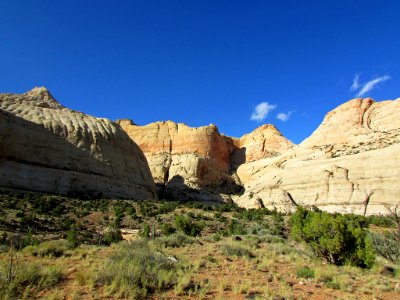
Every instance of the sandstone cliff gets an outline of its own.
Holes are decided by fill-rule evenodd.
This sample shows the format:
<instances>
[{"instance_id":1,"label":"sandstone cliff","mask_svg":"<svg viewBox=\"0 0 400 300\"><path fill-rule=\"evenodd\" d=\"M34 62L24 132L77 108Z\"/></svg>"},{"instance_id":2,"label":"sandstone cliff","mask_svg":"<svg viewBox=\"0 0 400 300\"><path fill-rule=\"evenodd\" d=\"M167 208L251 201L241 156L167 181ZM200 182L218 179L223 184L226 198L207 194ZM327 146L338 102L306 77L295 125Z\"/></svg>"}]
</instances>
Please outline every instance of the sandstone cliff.
<instances>
[{"instance_id":1,"label":"sandstone cliff","mask_svg":"<svg viewBox=\"0 0 400 300\"><path fill-rule=\"evenodd\" d=\"M160 186L164 196L176 199L216 200L229 201L231 195L240 192L242 187L235 173L237 166L246 161L264 157L274 156L292 147L292 143L283 137L279 131L272 125L265 125L239 139L228 137L220 134L216 126L212 125L194 128L181 123L177 123L170 121L152 123L145 126L138 126L130 120L119 120L118 123L139 146L147 157L154 180Z\"/></svg>"},{"instance_id":2,"label":"sandstone cliff","mask_svg":"<svg viewBox=\"0 0 400 300\"><path fill-rule=\"evenodd\" d=\"M89 116L79 112L68 109L59 104L45 88L36 88L22 95L8 94L0 94L0 186L52 193L93 196L101 194L110 197L119 197L139 199L153 199L157 197L154 184L145 158L142 152L118 125L109 120Z\"/></svg>"},{"instance_id":3,"label":"sandstone cliff","mask_svg":"<svg viewBox=\"0 0 400 300\"><path fill-rule=\"evenodd\" d=\"M274 157L285 152L290 149L295 145L283 136L279 130L272 124L264 124L248 134L243 135L240 139L233 139L236 146L244 155L241 162L239 160L239 164L246 162L249 162L269 157ZM234 153L235 157L238 155Z\"/></svg>"},{"instance_id":4,"label":"sandstone cliff","mask_svg":"<svg viewBox=\"0 0 400 300\"><path fill-rule=\"evenodd\" d=\"M400 100L376 102L371 99L361 99L357 98L344 104L327 114L321 125L311 136L298 146L277 157L263 159L241 165L236 173L245 187L245 194L234 199L241 205L247 207L258 207L261 201L266 207L276 207L282 210L291 210L296 204L311 205L330 211L363 213L366 206L366 214L379 213L388 213L384 205L398 203L400 199L400 120L397 116L400 112Z\"/></svg>"}]
</instances>

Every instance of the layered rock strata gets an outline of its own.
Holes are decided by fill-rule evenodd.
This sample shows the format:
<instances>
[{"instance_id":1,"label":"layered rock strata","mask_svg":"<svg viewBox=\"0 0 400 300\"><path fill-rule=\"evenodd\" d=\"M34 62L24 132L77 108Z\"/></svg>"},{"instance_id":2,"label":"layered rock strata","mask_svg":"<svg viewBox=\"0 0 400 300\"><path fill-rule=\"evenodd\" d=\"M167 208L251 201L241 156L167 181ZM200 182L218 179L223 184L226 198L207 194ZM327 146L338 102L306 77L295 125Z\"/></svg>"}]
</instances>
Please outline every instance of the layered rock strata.
<instances>
[{"instance_id":1,"label":"layered rock strata","mask_svg":"<svg viewBox=\"0 0 400 300\"><path fill-rule=\"evenodd\" d=\"M394 205L400 202L400 120L397 116L400 112L400 100L376 102L369 98L364 99L356 98L344 104L327 114L323 122L313 134L298 146L277 157L263 159L241 165L236 173L245 187L245 193L233 200L246 207L260 207L260 202L265 206L271 208L275 207L281 210L291 210L298 204L309 206L313 205L325 210L335 212L351 212L361 214L388 213L387 206Z\"/></svg>"},{"instance_id":2,"label":"layered rock strata","mask_svg":"<svg viewBox=\"0 0 400 300\"><path fill-rule=\"evenodd\" d=\"M194 128L181 123L177 123L170 121L152 123L145 126L139 126L126 119L117 121L133 140L140 146L147 158L154 180L160 187L165 196L176 199L196 200L229 201L230 195L238 193L243 189L235 173L237 166L246 161L261 157L276 155L292 147L292 143L285 139L273 125L265 125L254 131L254 134L247 135L240 139L231 138L220 134L217 127L213 125Z\"/></svg>"},{"instance_id":3,"label":"layered rock strata","mask_svg":"<svg viewBox=\"0 0 400 300\"><path fill-rule=\"evenodd\" d=\"M156 199L157 197L153 180L144 155L140 149L126 134L118 125L107 119L96 118L64 107L54 99L46 88L35 88L24 94L0 94L0 186L49 193L92 196L118 197L140 199Z\"/></svg>"}]
</instances>

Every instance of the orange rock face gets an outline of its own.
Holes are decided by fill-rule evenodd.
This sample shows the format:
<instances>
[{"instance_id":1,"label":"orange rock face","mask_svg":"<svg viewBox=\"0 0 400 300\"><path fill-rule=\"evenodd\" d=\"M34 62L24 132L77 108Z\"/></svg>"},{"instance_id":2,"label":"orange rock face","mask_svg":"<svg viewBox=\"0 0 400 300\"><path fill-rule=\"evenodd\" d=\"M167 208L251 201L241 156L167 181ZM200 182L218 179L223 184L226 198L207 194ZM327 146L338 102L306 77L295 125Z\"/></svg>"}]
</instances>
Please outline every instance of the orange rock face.
<instances>
[{"instance_id":1,"label":"orange rock face","mask_svg":"<svg viewBox=\"0 0 400 300\"><path fill-rule=\"evenodd\" d=\"M238 142L239 148L245 149L245 157L246 162L257 160L264 158L276 156L286 151L294 146L294 144L283 136L279 130L272 124L266 124L259 127L252 132L241 137Z\"/></svg>"},{"instance_id":2,"label":"orange rock face","mask_svg":"<svg viewBox=\"0 0 400 300\"><path fill-rule=\"evenodd\" d=\"M227 175L230 169L230 154L228 146L225 140L219 133L217 127L213 125L195 128L192 128L184 124L170 121L152 123L145 126L138 126L127 120L121 120L117 122L139 146L146 155L155 182L159 184L167 184L170 180L176 176L180 176L185 179L187 185L215 186L224 181L231 181Z\"/></svg>"},{"instance_id":3,"label":"orange rock face","mask_svg":"<svg viewBox=\"0 0 400 300\"><path fill-rule=\"evenodd\" d=\"M209 195L199 195L199 199L220 199L222 194L229 194L238 192L240 185L235 176L235 170L243 161L274 156L291 147L292 143L283 137L279 131L272 125L265 125L239 139L228 137L220 134L216 126L212 125L194 128L181 123L176 123L169 121L152 123L145 126L137 126L129 120L119 120L118 123L139 146L147 158L155 183L179 190L178 181L182 184L180 189L189 187L193 189L200 187L202 191L206 190Z\"/></svg>"}]
</instances>

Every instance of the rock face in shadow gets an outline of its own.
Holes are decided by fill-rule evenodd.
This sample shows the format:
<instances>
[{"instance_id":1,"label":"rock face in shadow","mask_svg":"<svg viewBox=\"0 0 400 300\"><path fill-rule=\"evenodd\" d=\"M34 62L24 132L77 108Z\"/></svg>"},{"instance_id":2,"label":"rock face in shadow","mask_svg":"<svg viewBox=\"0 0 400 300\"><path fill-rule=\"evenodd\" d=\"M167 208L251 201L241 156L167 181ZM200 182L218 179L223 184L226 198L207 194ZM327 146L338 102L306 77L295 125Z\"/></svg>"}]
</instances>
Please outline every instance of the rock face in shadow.
<instances>
[{"instance_id":1,"label":"rock face in shadow","mask_svg":"<svg viewBox=\"0 0 400 300\"><path fill-rule=\"evenodd\" d=\"M187 199L209 201L231 201L230 196L242 192L242 186L236 175L236 169L239 165L247 160L252 160L259 157L273 156L279 154L284 150L291 148L293 144L282 136L278 130L272 125L265 125L257 129L252 133L239 139L221 135L215 125L199 127L190 127L182 123L177 123L170 121L152 123L144 126L138 126L130 120L118 120L117 122L139 146L146 156L154 179L159 186L163 197L183 200Z\"/></svg>"},{"instance_id":2,"label":"rock face in shadow","mask_svg":"<svg viewBox=\"0 0 400 300\"><path fill-rule=\"evenodd\" d=\"M263 159L243 164L238 168L237 173L245 188L245 193L233 200L246 207L257 207L260 199L266 207L272 208L276 207L281 210L291 210L298 204L309 206L314 205L322 209L333 212L352 212L360 214L388 213L386 205L393 205L400 202L400 124L400 100L376 102L370 98L362 99L358 98L349 101L328 113L319 128L308 138L299 145L276 157Z\"/></svg>"},{"instance_id":3,"label":"rock face in shadow","mask_svg":"<svg viewBox=\"0 0 400 300\"><path fill-rule=\"evenodd\" d=\"M24 94L0 94L0 186L23 189L34 191L73 195L117 197L139 199L153 199L157 198L155 187L146 159L140 149L126 134L118 125L107 119L96 118L64 107L54 99L46 88L35 88Z\"/></svg>"}]
</instances>

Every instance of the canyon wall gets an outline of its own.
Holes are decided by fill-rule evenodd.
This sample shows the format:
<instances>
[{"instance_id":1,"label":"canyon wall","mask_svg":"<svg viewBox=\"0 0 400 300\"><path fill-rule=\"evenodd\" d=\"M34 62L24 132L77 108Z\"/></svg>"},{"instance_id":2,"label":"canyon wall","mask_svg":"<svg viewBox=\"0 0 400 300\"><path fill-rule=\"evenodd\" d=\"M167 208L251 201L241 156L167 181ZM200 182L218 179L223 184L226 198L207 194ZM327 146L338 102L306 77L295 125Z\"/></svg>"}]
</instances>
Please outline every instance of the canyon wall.
<instances>
[{"instance_id":1,"label":"canyon wall","mask_svg":"<svg viewBox=\"0 0 400 300\"><path fill-rule=\"evenodd\" d=\"M297 205L314 206L332 212L351 212L361 214L387 213L387 207L400 203L400 100L376 102L369 98L357 98L347 102L328 113L321 124L311 136L298 145L292 143L283 136L275 126L268 124L263 125L241 138L233 138L220 134L217 126L190 127L184 124L167 121L140 126L127 119L119 120L115 123L105 119L97 118L66 108L56 101L46 88L36 88L24 94L0 94L0 186L60 194L115 197L142 199L154 199L158 197L177 200L234 201L245 208L258 207L276 208L282 211L292 211Z\"/></svg>"},{"instance_id":2,"label":"canyon wall","mask_svg":"<svg viewBox=\"0 0 400 300\"><path fill-rule=\"evenodd\" d=\"M139 126L127 119L116 121L140 147L146 156L154 179L165 197L183 200L230 201L232 195L242 192L242 186L236 174L236 169L240 164L258 158L274 156L279 154L294 146L291 142L284 138L278 130L272 125L264 125L240 139L228 137L219 133L218 128L214 125L199 127L190 127L182 123L176 123L171 121L157 122L143 126Z\"/></svg>"},{"instance_id":3,"label":"canyon wall","mask_svg":"<svg viewBox=\"0 0 400 300\"><path fill-rule=\"evenodd\" d=\"M96 118L64 107L54 99L46 88L35 88L24 94L0 94L0 186L22 189L33 191L73 195L118 197L138 199L156 199L157 195L152 177L145 158L141 150L126 134L118 125L107 119Z\"/></svg>"},{"instance_id":4,"label":"canyon wall","mask_svg":"<svg viewBox=\"0 0 400 300\"><path fill-rule=\"evenodd\" d=\"M357 98L345 103L327 114L323 122L313 134L299 145L277 157L263 159L243 164L238 169L237 173L245 188L245 193L233 199L240 205L247 207L259 207L261 203L266 207L289 211L297 205L314 206L332 212L352 212L360 214L368 214L387 213L386 206L394 205L400 202L400 122L398 116L400 112L400 100L376 102L369 98L363 99Z\"/></svg>"}]
</instances>

